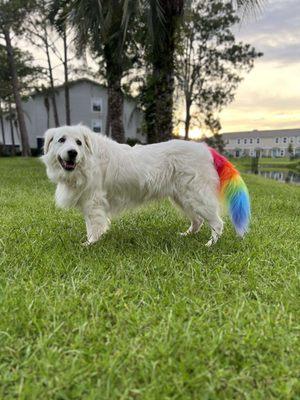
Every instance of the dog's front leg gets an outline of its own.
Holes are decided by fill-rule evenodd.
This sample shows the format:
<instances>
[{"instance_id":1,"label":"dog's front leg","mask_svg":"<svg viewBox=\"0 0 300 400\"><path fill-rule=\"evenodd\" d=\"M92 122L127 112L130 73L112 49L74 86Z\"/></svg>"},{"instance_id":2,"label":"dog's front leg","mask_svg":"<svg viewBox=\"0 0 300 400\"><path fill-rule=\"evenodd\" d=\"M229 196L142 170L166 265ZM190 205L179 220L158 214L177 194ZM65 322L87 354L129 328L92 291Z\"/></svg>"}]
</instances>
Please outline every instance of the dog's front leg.
<instances>
[{"instance_id":1,"label":"dog's front leg","mask_svg":"<svg viewBox=\"0 0 300 400\"><path fill-rule=\"evenodd\" d=\"M87 241L83 244L87 246L98 241L103 234L108 230L110 225L110 221L106 211L102 204L94 205L88 208L84 211L87 233Z\"/></svg>"}]
</instances>

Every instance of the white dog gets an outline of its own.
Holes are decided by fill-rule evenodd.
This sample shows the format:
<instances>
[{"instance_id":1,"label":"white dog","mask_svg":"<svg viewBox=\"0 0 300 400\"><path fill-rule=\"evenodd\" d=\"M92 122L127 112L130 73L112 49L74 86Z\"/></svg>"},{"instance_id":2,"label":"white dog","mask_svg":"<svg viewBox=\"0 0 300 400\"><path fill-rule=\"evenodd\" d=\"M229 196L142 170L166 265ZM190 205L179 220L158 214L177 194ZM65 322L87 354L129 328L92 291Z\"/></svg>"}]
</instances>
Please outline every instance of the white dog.
<instances>
[{"instance_id":1,"label":"white dog","mask_svg":"<svg viewBox=\"0 0 300 400\"><path fill-rule=\"evenodd\" d=\"M227 160L205 144L178 140L155 144L131 146L118 143L104 136L95 133L85 126L77 125L49 129L45 134L43 161L46 165L48 178L56 184L56 204L60 207L77 207L84 213L87 231L87 244L96 243L109 227L111 218L122 211L150 200L168 197L179 206L192 223L184 235L198 232L204 220L210 225L212 234L207 246L215 243L222 233L223 223L219 215L220 203L220 192L227 201L230 215L238 234L242 236L247 230L250 213L249 200L246 187L238 173Z\"/></svg>"}]
</instances>

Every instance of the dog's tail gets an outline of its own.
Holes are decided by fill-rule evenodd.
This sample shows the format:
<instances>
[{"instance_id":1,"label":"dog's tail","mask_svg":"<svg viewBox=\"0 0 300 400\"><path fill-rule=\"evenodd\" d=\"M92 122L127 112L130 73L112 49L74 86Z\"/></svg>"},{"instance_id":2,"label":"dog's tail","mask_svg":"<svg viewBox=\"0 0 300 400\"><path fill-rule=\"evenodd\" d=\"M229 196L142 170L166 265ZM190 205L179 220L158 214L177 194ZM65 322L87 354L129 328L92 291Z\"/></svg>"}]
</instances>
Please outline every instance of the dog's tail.
<instances>
[{"instance_id":1,"label":"dog's tail","mask_svg":"<svg viewBox=\"0 0 300 400\"><path fill-rule=\"evenodd\" d=\"M225 202L232 222L238 235L242 237L248 230L251 212L250 207L250 202L248 190L242 178L239 173L231 163L223 156L219 154L216 150L209 148L210 151L213 157L215 167L218 173L220 181L220 192L222 200Z\"/></svg>"}]
</instances>

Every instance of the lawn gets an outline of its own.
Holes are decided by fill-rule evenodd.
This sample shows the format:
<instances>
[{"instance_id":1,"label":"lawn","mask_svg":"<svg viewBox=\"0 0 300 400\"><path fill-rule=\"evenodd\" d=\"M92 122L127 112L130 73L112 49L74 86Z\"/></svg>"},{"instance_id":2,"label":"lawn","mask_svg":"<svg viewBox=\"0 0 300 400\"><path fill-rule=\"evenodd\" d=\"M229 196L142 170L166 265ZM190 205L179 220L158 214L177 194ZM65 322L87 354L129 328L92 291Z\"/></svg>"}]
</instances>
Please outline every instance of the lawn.
<instances>
[{"instance_id":1,"label":"lawn","mask_svg":"<svg viewBox=\"0 0 300 400\"><path fill-rule=\"evenodd\" d=\"M300 201L300 188L271 181L255 176L245 176L252 197L253 215L251 233L242 241L237 238L229 222L220 241L212 249L203 246L210 236L207 226L197 236L182 238L177 234L189 225L167 202L150 205L140 211L132 212L113 222L112 228L99 244L87 249L81 246L85 233L82 216L75 211L56 210L53 201L54 186L47 181L43 167L37 159L0 159L0 313L0 399L143 399L227 399L300 399L300 287L299 283Z\"/></svg>"},{"instance_id":2,"label":"lawn","mask_svg":"<svg viewBox=\"0 0 300 400\"><path fill-rule=\"evenodd\" d=\"M291 170L295 172L300 172L300 162L299 158L294 160L291 160L287 158L259 158L259 167L264 170L281 170L279 171L287 170ZM251 169L252 159L248 157L244 157L237 159L232 159L230 160L243 170L247 170Z\"/></svg>"}]
</instances>

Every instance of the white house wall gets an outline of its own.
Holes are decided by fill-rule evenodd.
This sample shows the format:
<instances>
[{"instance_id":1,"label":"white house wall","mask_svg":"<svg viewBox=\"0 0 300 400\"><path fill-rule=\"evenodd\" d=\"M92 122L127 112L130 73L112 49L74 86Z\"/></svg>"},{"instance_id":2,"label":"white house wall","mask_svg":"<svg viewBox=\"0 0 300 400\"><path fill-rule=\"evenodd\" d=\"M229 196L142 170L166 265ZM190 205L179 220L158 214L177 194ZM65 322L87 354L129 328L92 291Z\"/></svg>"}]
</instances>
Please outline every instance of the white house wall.
<instances>
[{"instance_id":1,"label":"white house wall","mask_svg":"<svg viewBox=\"0 0 300 400\"><path fill-rule=\"evenodd\" d=\"M87 80L71 84L70 89L70 98L71 120L71 125L82 123L92 129L93 123L99 121L102 125L102 133L105 133L107 110L107 89L99 85L93 83ZM44 102L44 96L40 94L32 97L26 102L23 102L23 106L30 144L31 148L37 148L37 138L42 138L45 131L50 127L55 127L52 103L49 97L50 110L49 121L49 126L47 123L47 111ZM126 139L137 139L142 142L146 142L146 137L141 134L142 112L136 106L135 101L125 97L123 119ZM56 92L56 99L59 121L60 125L66 125L65 112L65 104L64 91L61 86ZM101 112L92 110L92 98L102 98L102 107ZM4 124L6 140L6 144L11 144L11 138L9 122L5 120ZM15 131L16 144L20 143ZM2 141L2 136L0 133L0 144Z\"/></svg>"}]
</instances>

